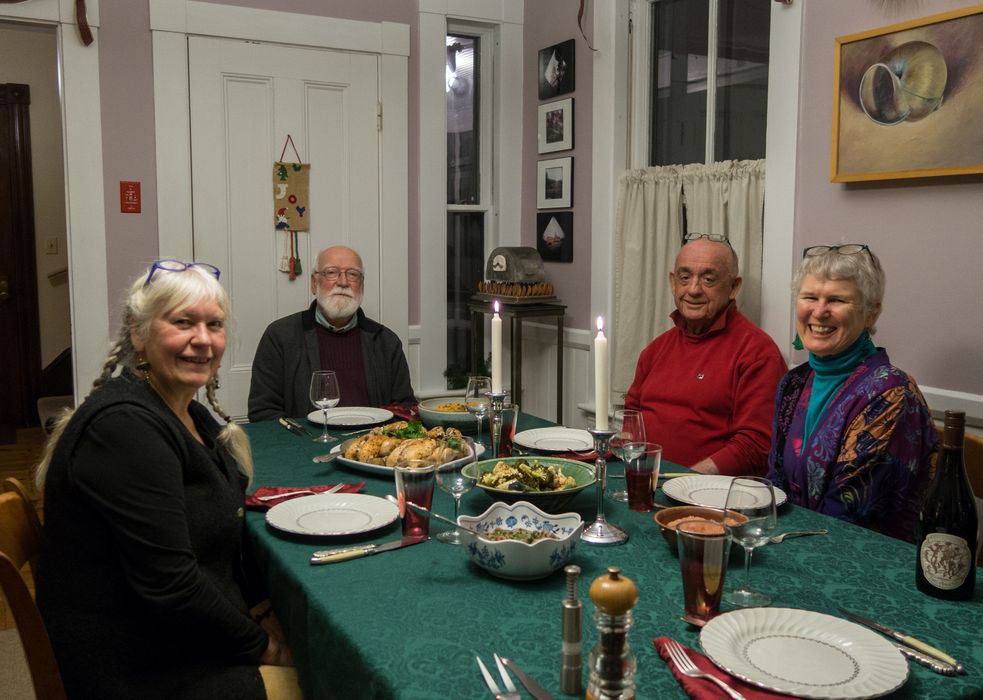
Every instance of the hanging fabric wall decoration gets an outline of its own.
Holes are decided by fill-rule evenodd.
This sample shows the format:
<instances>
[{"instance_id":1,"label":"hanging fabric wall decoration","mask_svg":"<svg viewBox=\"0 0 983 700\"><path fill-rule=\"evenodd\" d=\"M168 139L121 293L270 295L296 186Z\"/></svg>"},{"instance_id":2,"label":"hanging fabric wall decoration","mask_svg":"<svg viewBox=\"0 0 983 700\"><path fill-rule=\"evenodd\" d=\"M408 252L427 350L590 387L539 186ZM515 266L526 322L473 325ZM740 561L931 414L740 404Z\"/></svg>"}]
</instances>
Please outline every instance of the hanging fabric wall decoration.
<instances>
[{"instance_id":1,"label":"hanging fabric wall decoration","mask_svg":"<svg viewBox=\"0 0 983 700\"><path fill-rule=\"evenodd\" d=\"M291 280L302 274L298 232L309 232L309 184L310 164L304 164L291 137L288 133L279 161L274 162L273 171L274 222L275 231L283 231L286 235L284 254L278 269L288 274ZM285 162L284 158L288 145L292 147L297 160L293 162Z\"/></svg>"}]
</instances>

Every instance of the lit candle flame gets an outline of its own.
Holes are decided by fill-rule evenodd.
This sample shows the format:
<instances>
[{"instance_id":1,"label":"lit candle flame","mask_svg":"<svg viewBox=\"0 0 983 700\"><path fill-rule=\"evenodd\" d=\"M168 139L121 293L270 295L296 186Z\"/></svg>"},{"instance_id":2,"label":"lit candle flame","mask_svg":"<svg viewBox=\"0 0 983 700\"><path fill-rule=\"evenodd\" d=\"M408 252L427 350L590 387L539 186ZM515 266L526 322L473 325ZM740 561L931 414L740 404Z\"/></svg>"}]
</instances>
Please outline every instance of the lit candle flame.
<instances>
[{"instance_id":1,"label":"lit candle flame","mask_svg":"<svg viewBox=\"0 0 983 700\"><path fill-rule=\"evenodd\" d=\"M499 300L494 300L493 305L494 313L498 314L500 309L499 306Z\"/></svg>"},{"instance_id":2,"label":"lit candle flame","mask_svg":"<svg viewBox=\"0 0 983 700\"><path fill-rule=\"evenodd\" d=\"M599 332L603 331L604 322L603 321L603 317L599 316L598 315L596 323L596 327Z\"/></svg>"}]
</instances>

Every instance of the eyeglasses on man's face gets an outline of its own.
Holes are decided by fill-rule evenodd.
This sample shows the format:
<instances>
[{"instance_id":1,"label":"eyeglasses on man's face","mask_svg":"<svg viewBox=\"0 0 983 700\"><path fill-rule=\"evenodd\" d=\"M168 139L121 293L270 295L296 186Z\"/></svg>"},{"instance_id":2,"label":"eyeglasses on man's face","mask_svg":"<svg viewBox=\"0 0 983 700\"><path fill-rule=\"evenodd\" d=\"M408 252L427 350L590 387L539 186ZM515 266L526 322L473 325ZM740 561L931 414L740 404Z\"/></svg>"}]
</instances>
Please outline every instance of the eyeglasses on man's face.
<instances>
[{"instance_id":1,"label":"eyeglasses on man's face","mask_svg":"<svg viewBox=\"0 0 983 700\"><path fill-rule=\"evenodd\" d=\"M322 270L313 272L313 276L318 277L323 280L331 282L336 282L343 275L350 284L361 284L364 279L364 273L360 270L352 268L346 269L342 269L333 267L329 267Z\"/></svg>"},{"instance_id":2,"label":"eyeglasses on man's face","mask_svg":"<svg viewBox=\"0 0 983 700\"><path fill-rule=\"evenodd\" d=\"M200 262L187 262L171 259L162 259L154 262L150 269L144 285L145 286L149 285L153 280L158 271L173 272L182 272L192 267L198 267L203 269L214 276L218 280L220 276L220 270L215 266L208 263Z\"/></svg>"},{"instance_id":3,"label":"eyeglasses on man's face","mask_svg":"<svg viewBox=\"0 0 983 700\"><path fill-rule=\"evenodd\" d=\"M867 244L843 244L841 245L818 245L805 248L803 253L803 257L811 257L821 255L830 252L835 252L842 255L854 255L864 252L871 253Z\"/></svg>"},{"instance_id":4,"label":"eyeglasses on man's face","mask_svg":"<svg viewBox=\"0 0 983 700\"><path fill-rule=\"evenodd\" d=\"M728 237L724 235L716 234L711 234L693 232L685 234L684 241L687 242L698 240L707 240L712 242L730 244Z\"/></svg>"}]
</instances>

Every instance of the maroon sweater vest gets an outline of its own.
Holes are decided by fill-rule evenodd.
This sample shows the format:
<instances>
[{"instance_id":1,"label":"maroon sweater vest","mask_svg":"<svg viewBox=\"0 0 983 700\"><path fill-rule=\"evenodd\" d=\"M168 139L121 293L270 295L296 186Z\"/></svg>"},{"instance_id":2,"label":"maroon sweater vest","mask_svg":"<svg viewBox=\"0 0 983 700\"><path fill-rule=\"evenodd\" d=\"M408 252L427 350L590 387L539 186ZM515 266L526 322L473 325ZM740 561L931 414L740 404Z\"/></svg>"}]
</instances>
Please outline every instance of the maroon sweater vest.
<instances>
[{"instance_id":1,"label":"maroon sweater vest","mask_svg":"<svg viewBox=\"0 0 983 700\"><path fill-rule=\"evenodd\" d=\"M357 326L351 330L339 333L331 332L318 324L317 333L321 369L336 371L341 396L339 406L370 406L361 345L361 332Z\"/></svg>"}]
</instances>

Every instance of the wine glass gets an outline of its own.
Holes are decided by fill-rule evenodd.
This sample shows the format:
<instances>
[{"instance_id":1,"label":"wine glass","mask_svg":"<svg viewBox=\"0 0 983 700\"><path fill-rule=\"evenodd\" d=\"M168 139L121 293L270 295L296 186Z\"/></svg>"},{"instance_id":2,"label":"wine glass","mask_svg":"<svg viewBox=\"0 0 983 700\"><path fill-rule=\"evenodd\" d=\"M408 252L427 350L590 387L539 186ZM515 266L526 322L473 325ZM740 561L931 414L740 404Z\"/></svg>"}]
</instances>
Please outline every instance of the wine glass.
<instances>
[{"instance_id":1,"label":"wine glass","mask_svg":"<svg viewBox=\"0 0 983 700\"><path fill-rule=\"evenodd\" d=\"M765 607L772 603L771 596L749 589L749 568L754 548L766 544L777 523L776 506L772 483L768 479L757 477L739 477L732 480L728 490L725 506L725 525L732 535L733 541L740 544L745 549L745 575L743 585L725 594L724 599L737 607Z\"/></svg>"},{"instance_id":2,"label":"wine glass","mask_svg":"<svg viewBox=\"0 0 983 700\"><path fill-rule=\"evenodd\" d=\"M491 391L491 379L487 376L470 376L468 382L465 397L465 403L467 410L477 419L477 436L475 440L476 444L481 444L481 429L482 423L489 411L490 405L490 399L488 395Z\"/></svg>"},{"instance_id":3,"label":"wine glass","mask_svg":"<svg viewBox=\"0 0 983 700\"><path fill-rule=\"evenodd\" d=\"M313 372L310 387L310 399L314 405L322 410L323 418L323 431L321 435L313 438L314 442L325 443L335 442L338 440L328 434L327 415L327 410L336 406L340 400L340 391L335 371L326 370L318 370Z\"/></svg>"},{"instance_id":4,"label":"wine glass","mask_svg":"<svg viewBox=\"0 0 983 700\"><path fill-rule=\"evenodd\" d=\"M614 412L613 428L618 431L610 440L611 451L624 463L628 462L623 447L627 443L642 443L646 442L645 428L641 412L636 410L621 409ZM627 490L611 491L608 495L612 500L626 502L628 499Z\"/></svg>"},{"instance_id":5,"label":"wine glass","mask_svg":"<svg viewBox=\"0 0 983 700\"><path fill-rule=\"evenodd\" d=\"M437 466L436 480L439 487L454 498L454 522L456 523L459 515L460 503L463 494L471 490L476 482L476 477L472 472L464 473L464 467L474 461L475 457L474 443L471 438L460 438L467 457ZM456 529L442 532L435 536L439 541L449 544L461 544L463 539L459 530Z\"/></svg>"}]
</instances>

